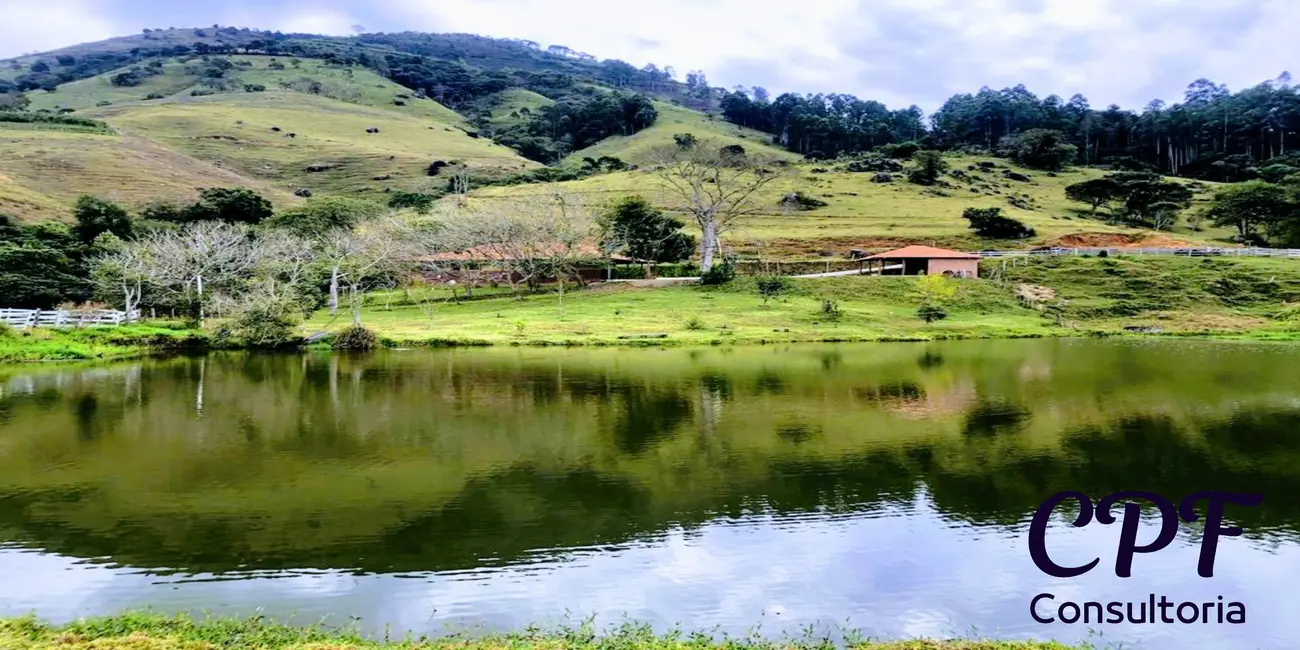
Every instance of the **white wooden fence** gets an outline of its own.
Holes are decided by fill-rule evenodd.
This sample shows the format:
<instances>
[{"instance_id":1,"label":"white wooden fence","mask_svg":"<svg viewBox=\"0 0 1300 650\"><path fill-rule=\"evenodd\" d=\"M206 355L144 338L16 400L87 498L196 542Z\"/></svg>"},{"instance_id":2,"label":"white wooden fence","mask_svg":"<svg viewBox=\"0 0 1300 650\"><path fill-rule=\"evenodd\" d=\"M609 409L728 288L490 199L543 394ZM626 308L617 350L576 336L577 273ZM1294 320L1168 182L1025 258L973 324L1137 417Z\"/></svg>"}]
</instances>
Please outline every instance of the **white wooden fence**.
<instances>
[{"instance_id":1,"label":"white wooden fence","mask_svg":"<svg viewBox=\"0 0 1300 650\"><path fill-rule=\"evenodd\" d=\"M99 325L120 325L126 322L138 320L140 316L139 310L135 310L128 316L126 312L115 310L33 310L0 308L0 322L22 329L34 327L77 327Z\"/></svg>"},{"instance_id":2,"label":"white wooden fence","mask_svg":"<svg viewBox=\"0 0 1300 650\"><path fill-rule=\"evenodd\" d=\"M1036 250L1014 250L1002 251L994 250L978 251L979 256L987 258L1041 256L1076 255L1096 255L1104 251L1108 256L1125 255L1167 255L1197 257L1219 256L1236 257L1261 257L1300 258L1300 249L1242 248L1189 247L1179 248L1145 248L1064 247Z\"/></svg>"}]
</instances>

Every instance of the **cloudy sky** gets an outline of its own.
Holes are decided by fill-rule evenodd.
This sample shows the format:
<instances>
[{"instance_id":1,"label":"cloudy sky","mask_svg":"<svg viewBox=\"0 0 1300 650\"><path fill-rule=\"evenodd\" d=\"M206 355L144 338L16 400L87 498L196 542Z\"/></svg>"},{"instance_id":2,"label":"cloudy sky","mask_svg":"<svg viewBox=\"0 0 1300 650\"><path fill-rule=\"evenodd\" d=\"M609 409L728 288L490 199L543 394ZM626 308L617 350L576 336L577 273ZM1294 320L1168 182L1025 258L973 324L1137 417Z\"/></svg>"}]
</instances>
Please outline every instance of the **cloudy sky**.
<instances>
[{"instance_id":1,"label":"cloudy sky","mask_svg":"<svg viewBox=\"0 0 1300 650\"><path fill-rule=\"evenodd\" d=\"M745 0L666 0L635 4L602 0L206 0L198 3L167 0L0 0L0 58L131 33L146 27L230 25L315 33L350 34L357 25L369 31L453 31L532 39L544 45L560 44L604 58L621 58L639 66L649 62L674 66L682 77L689 69L703 69L714 86L761 85L774 92L848 92L899 107L914 103L930 112L952 93L1024 83L1038 95L1084 93L1096 107L1114 103L1137 109L1153 98L1177 101L1188 82L1204 76L1236 90L1274 77L1294 66L1300 74L1300 41L1292 34L1300 22L1298 0L803 0L796 2Z\"/></svg>"}]
</instances>

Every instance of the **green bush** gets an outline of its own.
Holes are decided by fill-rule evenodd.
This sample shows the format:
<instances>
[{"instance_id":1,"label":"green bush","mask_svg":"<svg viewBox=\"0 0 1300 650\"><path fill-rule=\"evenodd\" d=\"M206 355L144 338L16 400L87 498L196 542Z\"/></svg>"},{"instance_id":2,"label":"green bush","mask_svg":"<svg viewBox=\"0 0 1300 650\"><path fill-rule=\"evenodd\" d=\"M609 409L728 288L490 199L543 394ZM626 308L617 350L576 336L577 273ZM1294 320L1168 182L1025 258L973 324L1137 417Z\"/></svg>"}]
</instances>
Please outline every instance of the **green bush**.
<instances>
[{"instance_id":1,"label":"green bush","mask_svg":"<svg viewBox=\"0 0 1300 650\"><path fill-rule=\"evenodd\" d=\"M937 305L927 304L918 308L916 315L927 323L946 318L948 314L943 308Z\"/></svg>"},{"instance_id":2,"label":"green bush","mask_svg":"<svg viewBox=\"0 0 1300 650\"><path fill-rule=\"evenodd\" d=\"M214 335L214 344L220 347L274 348L290 347L301 344L302 339L297 333L297 328L301 322L299 305L291 300L265 300L252 303L246 307L230 321L219 326Z\"/></svg>"},{"instance_id":3,"label":"green bush","mask_svg":"<svg viewBox=\"0 0 1300 650\"><path fill-rule=\"evenodd\" d=\"M787 277L779 275L765 275L757 278L756 283L757 292L763 299L764 304L767 304L770 299L784 293L789 287L789 281Z\"/></svg>"},{"instance_id":4,"label":"green bush","mask_svg":"<svg viewBox=\"0 0 1300 650\"><path fill-rule=\"evenodd\" d=\"M362 326L354 325L343 329L333 337L332 348L338 350L369 350L379 347L379 341L376 333Z\"/></svg>"},{"instance_id":5,"label":"green bush","mask_svg":"<svg viewBox=\"0 0 1300 650\"><path fill-rule=\"evenodd\" d=\"M730 257L724 257L720 262L715 264L707 271L702 274L701 279L701 284L711 286L722 285L730 282L735 278L736 272L735 261Z\"/></svg>"}]
</instances>

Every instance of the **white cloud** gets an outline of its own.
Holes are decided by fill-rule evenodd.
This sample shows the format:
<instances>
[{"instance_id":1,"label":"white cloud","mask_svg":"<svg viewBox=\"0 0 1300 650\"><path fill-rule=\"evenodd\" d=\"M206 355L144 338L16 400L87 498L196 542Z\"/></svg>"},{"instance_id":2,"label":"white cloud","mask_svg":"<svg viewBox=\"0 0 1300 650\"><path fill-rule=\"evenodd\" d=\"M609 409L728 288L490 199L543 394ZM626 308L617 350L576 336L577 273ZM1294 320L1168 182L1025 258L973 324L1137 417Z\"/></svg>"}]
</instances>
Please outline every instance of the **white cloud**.
<instances>
[{"instance_id":1,"label":"white cloud","mask_svg":"<svg viewBox=\"0 0 1300 650\"><path fill-rule=\"evenodd\" d=\"M123 29L102 13L94 10L92 2L77 0L0 0L0 57L10 57L33 52L46 51L81 43L95 41L122 35ZM127 34L135 29L126 29Z\"/></svg>"},{"instance_id":2,"label":"white cloud","mask_svg":"<svg viewBox=\"0 0 1300 650\"><path fill-rule=\"evenodd\" d=\"M635 7L594 0L316 0L211 0L205 3L168 3L161 0L0 0L0 56L129 33L147 26L229 24L302 32L349 34L354 23L375 31L451 31L530 39L546 45L559 44L603 58L619 58L639 66L649 62L673 66L682 78L689 69L704 69L715 86L762 85L774 92L847 92L899 107L914 103L932 111L950 94L1023 83L1038 95L1083 93L1096 107L1114 103L1138 109L1151 99L1178 100L1187 84L1202 75L1238 90L1273 77L1300 59L1300 43L1289 33L1300 21L1300 1L1279 0L807 0L797 3L755 5L751 0L671 0Z\"/></svg>"}]
</instances>

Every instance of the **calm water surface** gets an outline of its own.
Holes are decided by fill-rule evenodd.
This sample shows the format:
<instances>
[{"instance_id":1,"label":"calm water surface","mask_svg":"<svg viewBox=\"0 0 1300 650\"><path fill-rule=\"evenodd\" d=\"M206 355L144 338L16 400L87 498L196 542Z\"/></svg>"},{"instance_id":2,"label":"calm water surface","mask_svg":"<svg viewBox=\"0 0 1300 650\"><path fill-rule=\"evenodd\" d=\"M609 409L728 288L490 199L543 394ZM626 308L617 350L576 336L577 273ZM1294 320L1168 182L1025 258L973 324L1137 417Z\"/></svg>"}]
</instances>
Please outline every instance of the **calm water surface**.
<instances>
[{"instance_id":1,"label":"calm water surface","mask_svg":"<svg viewBox=\"0 0 1300 650\"><path fill-rule=\"evenodd\" d=\"M432 632L468 624L502 628L595 615L599 624L634 618L665 626L770 633L844 625L881 637L980 635L1082 639L1090 633L1085 625L1038 624L1029 615L1029 599L1045 590L1063 600L1144 601L1151 592L1182 601L1236 600L1247 604L1246 625L1101 625L1102 640L1150 647L1285 648L1300 639L1300 543L1300 347L1210 342L996 341L682 350L533 350L390 351L366 356L225 354L84 368L0 371L0 616L33 612L55 620L141 608L247 614L256 611L300 621L359 617L369 628ZM1175 498L1206 489L1262 492L1265 505L1228 513L1248 534L1221 541L1214 579L1197 577L1198 531L1184 524L1174 545L1159 554L1138 556L1129 580L1111 572L1119 526L1053 527L1048 546L1063 565L1102 557L1097 570L1069 581L1044 576L1029 560L1026 531L1034 508L1057 490L1079 490L1098 496L1125 489L1151 490Z\"/></svg>"}]
</instances>

